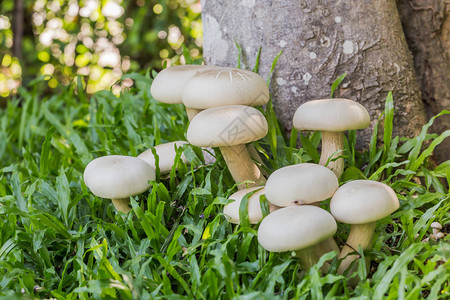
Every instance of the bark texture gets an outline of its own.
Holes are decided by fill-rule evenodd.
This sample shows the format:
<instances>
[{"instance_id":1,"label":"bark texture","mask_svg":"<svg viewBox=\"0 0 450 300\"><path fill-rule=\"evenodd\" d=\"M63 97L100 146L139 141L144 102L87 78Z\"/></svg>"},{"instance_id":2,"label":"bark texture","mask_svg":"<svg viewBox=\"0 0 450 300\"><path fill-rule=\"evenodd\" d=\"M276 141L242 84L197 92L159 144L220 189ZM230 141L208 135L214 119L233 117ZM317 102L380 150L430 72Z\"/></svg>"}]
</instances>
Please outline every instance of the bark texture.
<instances>
[{"instance_id":1,"label":"bark texture","mask_svg":"<svg viewBox=\"0 0 450 300\"><path fill-rule=\"evenodd\" d=\"M283 51L274 72L271 83L271 90L275 111L287 132L291 131L293 114L299 105L310 100L329 97L331 84L340 75L346 72L348 76L334 96L352 99L362 104L370 113L373 126L384 109L384 102L389 90L394 92L396 112L394 134L410 136L416 135L425 121L425 114L414 72L412 59L407 46L394 0L328 1L318 0L301 1L295 0L229 0L225 1L207 0L202 2L203 11L202 15L204 35L204 58L207 64L226 66L236 66L238 52L235 46L235 41L242 47L244 67L251 69L254 65L259 47L262 47L260 67L260 73L267 78L273 60L279 51ZM369 128L358 133L359 148L368 142L373 128Z\"/></svg>"},{"instance_id":2,"label":"bark texture","mask_svg":"<svg viewBox=\"0 0 450 300\"><path fill-rule=\"evenodd\" d=\"M427 115L428 119L445 109L450 111L450 1L438 0L398 0L397 3L401 19L407 42L414 58L414 63L417 79L421 89ZM446 139L435 151L436 159L440 162L450 159L450 139ZM435 132L440 133L447 129L450 129L450 116L446 115L436 120L431 129Z\"/></svg>"}]
</instances>

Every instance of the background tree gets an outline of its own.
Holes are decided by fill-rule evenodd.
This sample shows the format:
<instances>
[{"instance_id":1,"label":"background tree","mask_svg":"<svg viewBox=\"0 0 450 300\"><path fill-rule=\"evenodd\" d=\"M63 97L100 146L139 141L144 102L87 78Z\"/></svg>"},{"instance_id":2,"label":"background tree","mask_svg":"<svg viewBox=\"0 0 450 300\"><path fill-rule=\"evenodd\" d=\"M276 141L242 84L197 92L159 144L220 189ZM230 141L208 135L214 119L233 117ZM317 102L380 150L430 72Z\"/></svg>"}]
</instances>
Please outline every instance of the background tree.
<instances>
[{"instance_id":1,"label":"background tree","mask_svg":"<svg viewBox=\"0 0 450 300\"><path fill-rule=\"evenodd\" d=\"M433 96L425 98L426 110L422 99L420 89L429 88L427 84L418 85L412 57L406 41L395 0L333 1L295 1L250 0L242 1L202 1L204 30L204 59L209 64L235 66L238 53L235 42L242 48L243 61L247 67L252 67L255 62L259 47L262 47L260 69L263 75L267 77L273 60L279 51L283 51L273 75L271 86L275 111L287 132L292 126L292 117L297 107L305 101L329 96L330 86L337 76L344 73L349 74L335 96L357 100L369 110L372 118L372 126L360 134L362 143L367 143L374 126L383 110L384 101L388 92L393 90L396 110L394 134L410 136L416 135L426 119L426 111L432 114L443 108L448 108L448 94L434 91ZM435 69L437 75L422 71L420 78L423 83L432 80L433 75L448 83L445 78L448 74L448 67L443 66ZM441 58L435 64L449 59L442 54L444 46L436 47L437 39L434 34L423 43L435 50ZM406 19L409 12L404 10L405 22L417 27L422 21L416 12L415 19ZM447 15L443 14L444 1L427 1L439 3L440 21L443 25ZM439 27L436 23L425 27L433 31L445 31L445 27ZM410 44L422 39L420 35L411 34ZM437 54L422 51L429 60ZM420 72L425 64L421 66L416 57L416 70ZM447 160L450 151L446 150ZM416 10L412 4L410 10Z\"/></svg>"},{"instance_id":2,"label":"background tree","mask_svg":"<svg viewBox=\"0 0 450 300\"><path fill-rule=\"evenodd\" d=\"M40 75L47 75L50 92L57 84L69 84L77 74L85 78L87 93L109 88L127 72L142 72L149 68L160 69L165 65L184 63L183 51L188 51L193 58L200 59L202 54L202 28L200 16L201 8L198 0L37 0L2 0L0 8L0 59L2 70L0 77L0 96L6 97L15 91L22 82L25 84ZM123 86L116 84L113 88L117 93ZM124 85L131 84L129 79ZM22 58L17 57L22 52ZM19 33L22 27L23 34Z\"/></svg>"}]
</instances>

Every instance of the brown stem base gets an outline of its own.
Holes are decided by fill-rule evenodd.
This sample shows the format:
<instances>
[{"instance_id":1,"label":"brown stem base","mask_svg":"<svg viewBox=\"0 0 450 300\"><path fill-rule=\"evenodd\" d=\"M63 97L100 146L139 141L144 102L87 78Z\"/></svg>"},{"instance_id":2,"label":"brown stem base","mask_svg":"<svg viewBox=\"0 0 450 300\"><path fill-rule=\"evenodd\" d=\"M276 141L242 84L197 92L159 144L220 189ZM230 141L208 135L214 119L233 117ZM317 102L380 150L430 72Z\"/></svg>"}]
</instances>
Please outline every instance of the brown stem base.
<instances>
[{"instance_id":1,"label":"brown stem base","mask_svg":"<svg viewBox=\"0 0 450 300\"><path fill-rule=\"evenodd\" d=\"M128 205L130 201L129 199L112 199L112 201L117 211L123 212L123 213L127 214L131 209Z\"/></svg>"},{"instance_id":2,"label":"brown stem base","mask_svg":"<svg viewBox=\"0 0 450 300\"><path fill-rule=\"evenodd\" d=\"M191 108L185 107L189 122L200 112L203 110Z\"/></svg>"},{"instance_id":3,"label":"brown stem base","mask_svg":"<svg viewBox=\"0 0 450 300\"><path fill-rule=\"evenodd\" d=\"M255 183L242 184L238 184L238 189L245 189L247 184L248 187L253 187L260 186L265 184L266 180L257 166L252 160L248 152L245 144L241 145L233 146L228 146L220 147L223 156L232 176L236 183L241 183L245 181L252 181Z\"/></svg>"}]
</instances>

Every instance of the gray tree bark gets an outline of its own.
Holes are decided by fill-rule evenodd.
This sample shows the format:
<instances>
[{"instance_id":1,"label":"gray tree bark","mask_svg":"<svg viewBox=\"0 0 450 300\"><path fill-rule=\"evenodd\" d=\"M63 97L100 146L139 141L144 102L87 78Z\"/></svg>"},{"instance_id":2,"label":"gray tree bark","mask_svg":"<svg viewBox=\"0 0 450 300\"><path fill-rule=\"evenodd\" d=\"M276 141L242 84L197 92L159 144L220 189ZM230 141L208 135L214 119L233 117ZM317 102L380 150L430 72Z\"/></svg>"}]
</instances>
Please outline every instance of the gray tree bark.
<instances>
[{"instance_id":1,"label":"gray tree bark","mask_svg":"<svg viewBox=\"0 0 450 300\"><path fill-rule=\"evenodd\" d=\"M330 0L311 0L307 1L289 0L229 0L225 1L213 0L203 0L202 5L202 13L204 41L204 58L207 64L226 66L236 66L238 52L235 46L235 41L243 48L243 60L248 70L253 67L259 47L262 47L260 69L260 73L267 78L272 61L281 49L283 52L275 69L271 83L271 90L275 111L284 128L289 132L292 126L292 118L295 111L300 104L310 100L329 97L331 84L340 74L347 73L347 77L335 95L357 101L367 108L372 118L371 128L358 133L358 146L362 147L368 143L373 126L384 109L384 101L389 91L393 91L396 111L394 130L394 134L410 136L416 135L425 121L425 113L414 71L412 59L406 43L395 1L391 0L362 0L358 1Z\"/></svg>"},{"instance_id":2,"label":"gray tree bark","mask_svg":"<svg viewBox=\"0 0 450 300\"><path fill-rule=\"evenodd\" d=\"M414 58L414 63L417 79L421 89L427 115L428 119L445 109L450 111L450 1L438 0L398 0L397 3L401 19L407 42ZM442 144L435 149L435 155L438 162L450 159L450 139L446 139ZM440 133L447 129L450 129L450 116L446 115L436 120L431 129L435 132Z\"/></svg>"}]
</instances>

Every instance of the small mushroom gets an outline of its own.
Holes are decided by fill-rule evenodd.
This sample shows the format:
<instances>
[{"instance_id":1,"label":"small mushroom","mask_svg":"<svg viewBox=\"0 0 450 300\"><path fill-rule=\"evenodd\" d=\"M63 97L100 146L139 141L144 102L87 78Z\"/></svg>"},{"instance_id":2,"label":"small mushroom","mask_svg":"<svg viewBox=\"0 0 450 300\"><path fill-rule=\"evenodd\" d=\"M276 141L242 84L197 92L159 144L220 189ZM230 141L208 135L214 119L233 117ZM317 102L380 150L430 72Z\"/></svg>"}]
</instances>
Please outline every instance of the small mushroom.
<instances>
[{"instance_id":1,"label":"small mushroom","mask_svg":"<svg viewBox=\"0 0 450 300\"><path fill-rule=\"evenodd\" d=\"M258 230L258 241L263 248L271 252L276 252L295 251L302 264L305 269L309 268L315 264L324 253L318 252L315 245L333 236L337 230L337 226L335 221L331 214L324 210L315 206L303 205L305 206L292 206L284 207L270 214L262 220Z\"/></svg>"},{"instance_id":2,"label":"small mushroom","mask_svg":"<svg viewBox=\"0 0 450 300\"><path fill-rule=\"evenodd\" d=\"M180 65L167 68L158 73L158 74L153 81L151 88L152 97L157 101L169 104L177 104L182 103L182 94L188 80L200 71L203 71L216 68L216 66L196 65ZM200 111L196 109L186 105L186 111L190 120Z\"/></svg>"},{"instance_id":3,"label":"small mushroom","mask_svg":"<svg viewBox=\"0 0 450 300\"><path fill-rule=\"evenodd\" d=\"M176 155L175 146L178 148L183 146L183 145L188 143L184 141L177 141L158 145L154 147L155 151L159 158L159 167L161 174L166 174L170 172L174 163ZM155 158L152 152L152 149L149 149L137 156L146 162L154 169L156 169ZM183 153L181 156L182 161L186 164L188 164L188 161Z\"/></svg>"},{"instance_id":4,"label":"small mushroom","mask_svg":"<svg viewBox=\"0 0 450 300\"><path fill-rule=\"evenodd\" d=\"M116 155L110 155L95 159L86 166L83 177L86 185L94 195L104 198L111 199L116 209L124 213L128 213L130 209L128 205L130 196L137 195L147 190L150 186L149 181L155 179L155 172L153 168L148 165L145 161L135 157Z\"/></svg>"},{"instance_id":5,"label":"small mushroom","mask_svg":"<svg viewBox=\"0 0 450 300\"><path fill-rule=\"evenodd\" d=\"M334 173L326 167L317 164L309 163L304 163L281 168L272 173L269 177L266 184L266 196L269 202L282 207L292 205L297 205L310 204L328 199L333 196L339 185L338 181Z\"/></svg>"},{"instance_id":6,"label":"small mushroom","mask_svg":"<svg viewBox=\"0 0 450 300\"><path fill-rule=\"evenodd\" d=\"M191 144L202 147L219 147L236 184L249 180L255 182L248 187L263 185L266 181L261 172L257 166L250 157L245 144L262 138L268 133L268 125L266 120L262 113L256 109L248 106L238 105L228 105L204 110L195 116L191 121L187 131L187 139ZM245 188L245 184L239 184L237 188L241 189Z\"/></svg>"},{"instance_id":7,"label":"small mushroom","mask_svg":"<svg viewBox=\"0 0 450 300\"><path fill-rule=\"evenodd\" d=\"M226 205L225 206L223 212L225 216L230 223L236 224L240 224L239 210L242 199L248 194L254 192L248 199L248 207L247 205L249 224L257 224L262 220L263 216L261 209L260 202L260 196L265 194L264 187L254 187L252 188L244 189L237 192L233 194L228 198L231 200L236 200ZM274 205L269 202L269 209L271 213L281 207Z\"/></svg>"},{"instance_id":8,"label":"small mushroom","mask_svg":"<svg viewBox=\"0 0 450 300\"><path fill-rule=\"evenodd\" d=\"M442 232L437 232L439 233L435 234L435 238L437 239L441 239L445 237L445 234Z\"/></svg>"},{"instance_id":9,"label":"small mushroom","mask_svg":"<svg viewBox=\"0 0 450 300\"><path fill-rule=\"evenodd\" d=\"M437 222L433 222L430 227L433 229L433 235L435 235L436 236L440 231L441 233L442 226L441 224Z\"/></svg>"},{"instance_id":10,"label":"small mushroom","mask_svg":"<svg viewBox=\"0 0 450 300\"><path fill-rule=\"evenodd\" d=\"M361 129L368 127L370 123L370 117L366 109L361 105L351 100L345 99L324 99L310 101L303 104L296 111L293 118L293 125L298 130L310 130L321 131L322 135L322 150L319 164L324 165L329 161L327 167L331 169L336 175L338 179L341 175L344 168L344 162L342 158L336 158L340 156L337 152L344 149L344 131L348 130Z\"/></svg>"},{"instance_id":11,"label":"small mushroom","mask_svg":"<svg viewBox=\"0 0 450 300\"><path fill-rule=\"evenodd\" d=\"M351 224L351 228L349 236L344 247L339 254L339 258L343 258L338 271L341 275L347 269L354 260L358 258L358 255L347 255L356 250L360 247L364 250L371 248L376 222L378 220L388 216L399 207L399 201L394 191L387 185L376 181L366 180L355 180L342 185L335 193L332 198L330 204L330 211L336 220L344 223Z\"/></svg>"}]
</instances>

